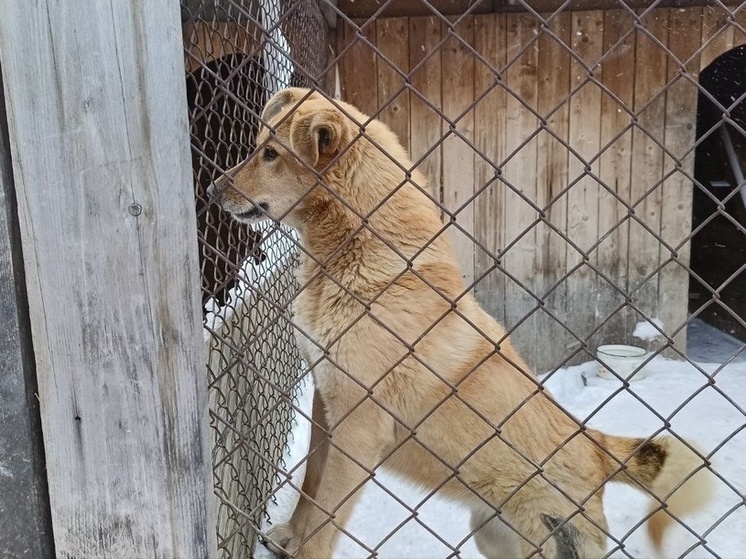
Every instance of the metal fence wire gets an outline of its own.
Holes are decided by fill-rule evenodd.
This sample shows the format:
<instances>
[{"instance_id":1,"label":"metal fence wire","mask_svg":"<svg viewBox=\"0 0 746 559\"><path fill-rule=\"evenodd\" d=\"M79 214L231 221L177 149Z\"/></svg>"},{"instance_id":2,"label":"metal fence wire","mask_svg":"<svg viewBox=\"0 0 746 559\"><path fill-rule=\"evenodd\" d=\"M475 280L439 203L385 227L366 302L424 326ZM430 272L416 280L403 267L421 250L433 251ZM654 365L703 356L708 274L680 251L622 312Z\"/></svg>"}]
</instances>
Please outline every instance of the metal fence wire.
<instances>
[{"instance_id":1,"label":"metal fence wire","mask_svg":"<svg viewBox=\"0 0 746 559\"><path fill-rule=\"evenodd\" d=\"M500 347L509 335L532 369L511 363L537 386L526 402L548 388L562 393L571 368L586 385L600 358L614 387L584 407L576 402L577 437L602 419L618 398L653 421L631 427L639 437L666 434L681 440L690 438L682 419L700 399L711 398L725 418L717 439L695 451L716 482L721 511L699 523L678 516L672 522L684 531L679 556L735 556L746 541L723 547L724 533L746 532L744 481L717 467L718 457L743 444L746 399L734 391L729 367L746 361L746 101L746 2L491 2L275 0L182 0L184 35L209 382L215 492L218 503L218 544L224 558L250 557L271 527L268 511L280 493L300 494L304 470L315 448L302 445L311 425L324 429L310 409L311 375L319 363L302 361L294 337L314 337L293 318L293 302L304 288L294 280L298 254L312 258L293 230L267 221L259 226L238 224L206 196L207 187L254 152L262 108L272 94L292 84L320 91L344 114L343 99L390 126L411 156L411 167L388 154L407 179L399 186L416 184L415 168L428 178L428 185L413 185L439 207L443 224L439 233L451 236L466 290L451 301L453 313L469 293L508 331L500 340L472 326L495 346L493 354L509 359ZM365 480L405 514L383 533L363 534L344 523L343 507L351 495L326 513L327 520L299 538L306 543L332 525L360 556L393 556L386 543L414 523L445 557L470 556L475 534L493 529L500 507L479 516L455 539L421 515L440 488L455 480L479 502L485 502L480 490L460 477L459 467L436 456L450 470L446 479L411 502L390 482L335 444L334 433L321 436L367 472ZM539 541L505 519L503 529L516 534L526 555L544 557L547 549L561 553L568 523L586 521L608 537L610 555L632 557L647 553L631 536L653 513L641 512L621 533L610 529L585 510L603 487L579 502L548 477L542 468L571 438L538 464L501 434L501 426L522 411L518 405L498 426L460 396L459 385L439 376L455 398L494 429L494 436L536 468L502 504L537 477L575 503L575 512L557 521ZM666 356L687 364L692 390L661 406L634 379ZM648 354L630 378L596 355L598 346L611 343L642 345ZM702 365L691 342L707 323L731 334L715 365ZM386 409L370 386L365 401ZM358 137L384 150L361 125ZM431 556L414 544L408 557ZM398 338L396 326L379 322L380 327ZM615 458L621 472L632 457ZM305 497L312 507L322 507L313 494ZM361 215L370 236L381 237ZM288 461L288 441L296 451ZM413 345L406 356L418 359Z\"/></svg>"}]
</instances>

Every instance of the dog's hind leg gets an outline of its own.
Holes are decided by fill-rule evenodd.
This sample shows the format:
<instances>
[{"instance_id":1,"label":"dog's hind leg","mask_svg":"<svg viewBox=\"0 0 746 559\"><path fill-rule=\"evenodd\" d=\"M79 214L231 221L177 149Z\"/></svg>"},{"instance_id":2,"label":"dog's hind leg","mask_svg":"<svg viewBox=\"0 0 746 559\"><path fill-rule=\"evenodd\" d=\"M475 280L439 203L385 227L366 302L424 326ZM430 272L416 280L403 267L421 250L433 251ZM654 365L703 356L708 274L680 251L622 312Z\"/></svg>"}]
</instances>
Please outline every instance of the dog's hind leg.
<instances>
[{"instance_id":1,"label":"dog's hind leg","mask_svg":"<svg viewBox=\"0 0 746 559\"><path fill-rule=\"evenodd\" d=\"M474 538L478 551L487 559L513 559L518 557L518 545L517 534L496 515L494 510L485 504L474 509L472 513L470 524L471 529L474 533Z\"/></svg>"}]
</instances>

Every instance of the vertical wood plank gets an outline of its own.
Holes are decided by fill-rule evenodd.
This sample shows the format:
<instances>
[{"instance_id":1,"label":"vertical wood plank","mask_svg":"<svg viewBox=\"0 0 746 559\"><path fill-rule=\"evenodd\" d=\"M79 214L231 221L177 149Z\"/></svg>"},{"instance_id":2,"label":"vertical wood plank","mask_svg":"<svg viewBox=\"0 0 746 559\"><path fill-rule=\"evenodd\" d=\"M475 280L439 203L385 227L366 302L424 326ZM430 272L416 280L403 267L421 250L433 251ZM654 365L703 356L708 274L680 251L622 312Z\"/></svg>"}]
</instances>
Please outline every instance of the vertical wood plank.
<instances>
[{"instance_id":1,"label":"vertical wood plank","mask_svg":"<svg viewBox=\"0 0 746 559\"><path fill-rule=\"evenodd\" d=\"M609 10L604 12L604 48L605 58L602 75L604 86L611 92L602 94L601 107L602 120L600 144L605 150L599 159L599 179L610 190L602 189L601 194L603 200L599 204L599 238L608 235L597 249L596 262L616 286L621 289L621 293L602 279L598 281L603 294L599 302L599 321L605 320L614 313L595 338L595 344L631 342L628 327L630 309L626 306L616 311L625 301L625 295L629 290L627 274L629 227L629 211L625 205L632 203L630 191L632 180L632 134L630 113L634 103L634 74L629 70L635 66L635 45L634 18L625 10Z\"/></svg>"},{"instance_id":2,"label":"vertical wood plank","mask_svg":"<svg viewBox=\"0 0 746 559\"><path fill-rule=\"evenodd\" d=\"M346 53L341 56L340 64L341 86L342 99L352 104L368 115L375 115L378 110L377 83L377 66L378 58L373 47L376 47L376 35L375 24L365 25L360 32L363 37L358 37L358 30L355 25L361 25L366 22L356 21L353 25L345 24L342 31L345 45L353 45Z\"/></svg>"},{"instance_id":3,"label":"vertical wood plank","mask_svg":"<svg viewBox=\"0 0 746 559\"><path fill-rule=\"evenodd\" d=\"M582 262L584 263L567 280L566 310L569 328L584 341L588 340L591 331L597 323L597 306L601 297L598 288L597 274L583 262L586 257L595 265L598 258L596 251L591 252L591 247L598 241L598 204L601 187L592 175L599 175L599 160L595 159L600 150L601 114L601 89L589 79L589 70L575 60L571 68L571 88L581 88L572 96L569 129L570 142L578 155L569 154L569 180L573 185L568 193L568 211L567 234L581 252L567 243L567 265L568 271ZM597 11L573 12L572 33L573 49L597 78L600 68L596 65L603 52L603 12ZM586 354L579 357L585 360Z\"/></svg>"},{"instance_id":4,"label":"vertical wood plank","mask_svg":"<svg viewBox=\"0 0 746 559\"><path fill-rule=\"evenodd\" d=\"M541 133L538 139L537 156L537 204L545 209L547 222L563 233L566 229L568 196L562 193L568 183L568 150L564 144L569 138L569 102L571 57L569 51L572 39L572 21L570 12L562 12L551 19L549 29L560 39L561 43L545 32L539 38L538 69L538 111L546 120L547 131ZM566 273L566 240L543 222L537 226L536 247L537 287L544 300L544 307L553 313L558 319L563 320L565 315L564 298L567 289L563 283L549 291ZM561 365L573 340L564 327L548 314L540 310L534 343L537 366L545 371ZM551 345L541 342L551 338Z\"/></svg>"},{"instance_id":5,"label":"vertical wood plank","mask_svg":"<svg viewBox=\"0 0 746 559\"><path fill-rule=\"evenodd\" d=\"M410 153L414 168L419 170L426 178L431 193L436 200L440 200L442 173L442 149L440 145L442 118L426 101L437 108L441 107L441 49L434 51L441 38L441 21L434 17L418 17L409 19L409 54L411 71L410 78L413 91L410 95ZM417 67L423 61L422 66Z\"/></svg>"},{"instance_id":6,"label":"vertical wood plank","mask_svg":"<svg viewBox=\"0 0 746 559\"><path fill-rule=\"evenodd\" d=\"M200 316L198 265L179 11L176 2L54 2L36 0L22 3L5 3L0 25L0 39L8 107L8 117L34 345L56 552L59 557L202 557L215 555L215 525L209 497L212 493L208 441L207 388Z\"/></svg>"},{"instance_id":7,"label":"vertical wood plank","mask_svg":"<svg viewBox=\"0 0 746 559\"><path fill-rule=\"evenodd\" d=\"M477 104L474 111L475 125L475 147L488 158L475 155L474 178L475 190L483 190L474 201L475 237L480 246L475 247L475 279L481 278L475 287L475 295L484 308L501 323L505 323L505 274L500 270L494 268L498 262L496 256L504 246L502 224L505 190L505 185L499 178L495 168L500 166L505 157L506 127L505 119L506 94L502 70L505 66L506 48L506 17L503 13L475 16L475 48L489 63L492 68L479 61L475 62L474 94L476 98L486 91L490 90Z\"/></svg>"},{"instance_id":8,"label":"vertical wood plank","mask_svg":"<svg viewBox=\"0 0 746 559\"><path fill-rule=\"evenodd\" d=\"M507 40L506 59L509 66L506 72L506 82L512 93L507 94L506 109L507 140L505 151L507 159L504 165L503 174L506 182L504 212L505 267L512 278L506 278L506 315L505 324L508 330L514 329L513 338L516 346L528 360L530 366L535 366L535 354L533 346L536 326L536 314L527 318L538 306L537 300L526 290L536 292L535 274L536 256L536 233L535 222L539 215L529 202L537 203L536 173L537 137L526 142L538 129L538 120L531 111L537 106L538 22L533 16L524 14L507 14Z\"/></svg>"},{"instance_id":9,"label":"vertical wood plank","mask_svg":"<svg viewBox=\"0 0 746 559\"><path fill-rule=\"evenodd\" d=\"M457 118L474 102L474 57L464 43L473 44L474 24L474 16L466 16L454 30L460 39L453 36L446 41L442 48L442 96L443 112L447 120L443 124L443 136L450 133L443 143L443 206L452 214L444 216L446 221L452 220L452 226L448 228L466 286L470 286L474 276L474 243L463 231L473 234L474 228L474 203L467 203L473 195L474 187L473 179L474 155L473 148L450 129L450 122L454 123L454 130L466 138L473 141L474 121L474 114L472 110L456 122ZM441 32L444 36L449 33L449 25L443 21Z\"/></svg>"},{"instance_id":10,"label":"vertical wood plank","mask_svg":"<svg viewBox=\"0 0 746 559\"><path fill-rule=\"evenodd\" d=\"M701 35L702 8L670 9L668 47L675 60L670 61L668 67L668 88L666 92L665 141L666 147L678 161L667 156L665 160L665 171L680 169L664 182L662 187L661 238L673 248L676 254L660 245L660 263L669 262L661 271L659 281L658 313L667 334L671 335L680 328L679 333L674 337L675 347L682 352L686 352L686 322L688 315L689 274L686 268L690 261L690 241L684 241L691 232L693 183L688 177L694 175L694 151L692 147L696 139L696 123L698 92L697 87L683 76L685 72L697 79L700 62L697 54L698 44L690 39ZM680 264L670 260L676 255ZM676 61L687 64L682 69Z\"/></svg>"},{"instance_id":11,"label":"vertical wood plank","mask_svg":"<svg viewBox=\"0 0 746 559\"><path fill-rule=\"evenodd\" d=\"M407 32L409 27L408 18L385 18L376 21L376 40L380 53L377 64L377 83L379 107L381 111L379 119L388 125L397 136L401 144L407 151L410 147L409 140L410 96L408 90L403 88L407 81L394 67L407 74L409 70L409 41Z\"/></svg>"},{"instance_id":12,"label":"vertical wood plank","mask_svg":"<svg viewBox=\"0 0 746 559\"><path fill-rule=\"evenodd\" d=\"M3 330L0 338L0 500L0 555L9 558L46 558L54 556L53 538L48 495L36 379L18 220L2 78L0 74L0 314L3 318Z\"/></svg>"},{"instance_id":13,"label":"vertical wood plank","mask_svg":"<svg viewBox=\"0 0 746 559\"><path fill-rule=\"evenodd\" d=\"M704 6L702 16L702 27L701 34L703 47L700 57L700 70L704 69L710 64L719 56L734 47L734 27L728 23L729 11L718 6Z\"/></svg>"},{"instance_id":14,"label":"vertical wood plank","mask_svg":"<svg viewBox=\"0 0 746 559\"><path fill-rule=\"evenodd\" d=\"M630 221L628 273L629 289L634 301L648 318L656 318L658 313L658 274L660 250L660 242L657 237L660 233L662 194L661 181L663 173L664 152L657 144L665 141L665 124L666 98L664 91L667 81L668 56L664 50L649 37L650 33L665 45L668 38L668 10L656 10L643 19L647 34L638 30L636 40L636 51L634 105L637 121L633 134L632 155L634 179L632 183L631 198L635 207L636 219ZM633 331L636 322L646 320L639 313L630 313L629 331Z\"/></svg>"}]
</instances>

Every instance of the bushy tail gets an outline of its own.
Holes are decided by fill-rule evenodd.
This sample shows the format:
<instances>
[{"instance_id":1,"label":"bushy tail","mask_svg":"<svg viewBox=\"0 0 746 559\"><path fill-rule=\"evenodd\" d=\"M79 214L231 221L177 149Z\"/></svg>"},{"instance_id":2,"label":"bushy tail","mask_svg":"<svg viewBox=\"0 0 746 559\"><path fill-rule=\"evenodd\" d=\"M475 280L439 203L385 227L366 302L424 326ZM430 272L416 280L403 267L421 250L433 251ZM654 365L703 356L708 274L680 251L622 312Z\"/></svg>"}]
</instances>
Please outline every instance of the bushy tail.
<instances>
[{"instance_id":1,"label":"bushy tail","mask_svg":"<svg viewBox=\"0 0 746 559\"><path fill-rule=\"evenodd\" d=\"M648 532L656 549L660 550L665 530L673 523L672 515L678 518L703 507L712 495L714 487L714 477L699 454L687 444L674 437L657 437L651 440L621 437L603 434L604 446L618 461L603 453L608 476L614 476L612 480L629 484L638 488L642 485L653 495L667 504L665 510L661 510L661 504L656 500L652 503L651 511L656 511L648 521ZM622 469L619 462L626 464L626 469Z\"/></svg>"}]
</instances>

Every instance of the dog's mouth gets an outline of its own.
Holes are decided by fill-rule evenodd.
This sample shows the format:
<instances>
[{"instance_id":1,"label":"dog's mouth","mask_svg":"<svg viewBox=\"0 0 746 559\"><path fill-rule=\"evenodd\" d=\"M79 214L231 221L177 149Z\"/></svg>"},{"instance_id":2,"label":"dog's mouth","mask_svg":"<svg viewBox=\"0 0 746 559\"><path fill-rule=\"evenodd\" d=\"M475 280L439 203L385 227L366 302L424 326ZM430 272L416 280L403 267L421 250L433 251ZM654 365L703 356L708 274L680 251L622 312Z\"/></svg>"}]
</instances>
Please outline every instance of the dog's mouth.
<instances>
[{"instance_id":1,"label":"dog's mouth","mask_svg":"<svg viewBox=\"0 0 746 559\"><path fill-rule=\"evenodd\" d=\"M240 213L234 213L234 218L244 221L253 221L268 217L267 216L266 213L269 207L269 206L265 201L253 206L253 207L247 211Z\"/></svg>"}]
</instances>

